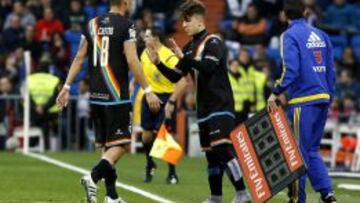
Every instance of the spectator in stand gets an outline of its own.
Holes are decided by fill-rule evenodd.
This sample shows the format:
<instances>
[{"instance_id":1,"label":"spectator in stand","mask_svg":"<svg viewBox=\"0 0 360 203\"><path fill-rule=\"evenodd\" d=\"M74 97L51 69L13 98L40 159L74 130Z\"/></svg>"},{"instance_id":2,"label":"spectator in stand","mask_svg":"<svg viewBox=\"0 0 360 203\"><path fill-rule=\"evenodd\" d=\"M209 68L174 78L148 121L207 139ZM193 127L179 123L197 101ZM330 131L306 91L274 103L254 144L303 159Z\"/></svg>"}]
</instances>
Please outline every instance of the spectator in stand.
<instances>
[{"instance_id":1,"label":"spectator in stand","mask_svg":"<svg viewBox=\"0 0 360 203\"><path fill-rule=\"evenodd\" d=\"M66 27L68 28L72 28L75 24L77 25L81 25L85 26L87 21L87 17L85 12L83 10L81 0L71 0L70 5L69 11L66 16L67 16L66 23Z\"/></svg>"},{"instance_id":2,"label":"spectator in stand","mask_svg":"<svg viewBox=\"0 0 360 203\"><path fill-rule=\"evenodd\" d=\"M8 135L12 134L11 129L12 129L14 117L13 118L14 109L15 105L13 100L8 100L0 99L0 125L5 128L6 134ZM9 77L1 77L0 80L0 95L1 97L6 96L13 94L13 86Z\"/></svg>"},{"instance_id":3,"label":"spectator in stand","mask_svg":"<svg viewBox=\"0 0 360 203\"><path fill-rule=\"evenodd\" d=\"M356 104L354 96L350 94L346 94L343 99L342 107L340 117L340 122L345 122L347 123L351 121L351 118L352 119L356 119L355 115L356 113ZM352 120L353 121L355 120Z\"/></svg>"},{"instance_id":4,"label":"spectator in stand","mask_svg":"<svg viewBox=\"0 0 360 203\"><path fill-rule=\"evenodd\" d=\"M42 15L42 11L43 11L41 3L39 0L29 0L26 2L26 6L29 10L36 18L36 19L40 19Z\"/></svg>"},{"instance_id":5,"label":"spectator in stand","mask_svg":"<svg viewBox=\"0 0 360 203\"><path fill-rule=\"evenodd\" d=\"M245 15L249 5L251 4L252 0L226 0L225 9L225 19L229 19L231 20L241 18Z\"/></svg>"},{"instance_id":6,"label":"spectator in stand","mask_svg":"<svg viewBox=\"0 0 360 203\"><path fill-rule=\"evenodd\" d=\"M28 76L28 82L30 98L30 102L31 119L32 125L41 127L43 131L45 139L45 148L48 149L50 148L50 135L52 132L56 135L58 135L57 130L59 108L55 104L56 97L62 84L61 85L60 79L52 74L50 74L47 66L40 65L40 67L33 73Z\"/></svg>"},{"instance_id":7,"label":"spectator in stand","mask_svg":"<svg viewBox=\"0 0 360 203\"><path fill-rule=\"evenodd\" d=\"M316 1L317 0L304 0L304 3L307 9L307 15L306 13L308 23L312 25L317 25L323 20L324 16L324 14L321 9L317 6Z\"/></svg>"},{"instance_id":8,"label":"spectator in stand","mask_svg":"<svg viewBox=\"0 0 360 203\"><path fill-rule=\"evenodd\" d=\"M61 78L61 79L65 79L65 76L67 72L65 69L69 63L69 50L64 38L62 34L57 32L52 36L52 38L50 48L51 58L53 59L53 63L61 73L57 76Z\"/></svg>"},{"instance_id":9,"label":"spectator in stand","mask_svg":"<svg viewBox=\"0 0 360 203\"><path fill-rule=\"evenodd\" d=\"M9 95L13 93L13 86L10 78L5 76L0 78L0 92L1 96L5 96ZM6 110L2 108L1 108L1 110Z\"/></svg>"},{"instance_id":10,"label":"spectator in stand","mask_svg":"<svg viewBox=\"0 0 360 203\"><path fill-rule=\"evenodd\" d=\"M149 9L144 9L141 13L141 18L136 21L136 27L137 27L139 31L144 31L148 28L154 27L154 23L153 14L151 10Z\"/></svg>"},{"instance_id":11,"label":"spectator in stand","mask_svg":"<svg viewBox=\"0 0 360 203\"><path fill-rule=\"evenodd\" d=\"M331 31L339 33L348 32L356 32L356 21L357 21L353 6L347 3L346 0L334 0L333 4L329 6L327 10L326 11L325 20L325 24L327 28L327 31Z\"/></svg>"},{"instance_id":12,"label":"spectator in stand","mask_svg":"<svg viewBox=\"0 0 360 203\"><path fill-rule=\"evenodd\" d=\"M254 46L254 50L253 57L252 55L253 60L270 60L267 55L266 47L262 44L257 44Z\"/></svg>"},{"instance_id":13,"label":"spectator in stand","mask_svg":"<svg viewBox=\"0 0 360 203\"><path fill-rule=\"evenodd\" d=\"M40 0L42 9L43 9L43 11L48 8L52 8L53 4L52 6L52 0Z\"/></svg>"},{"instance_id":14,"label":"spectator in stand","mask_svg":"<svg viewBox=\"0 0 360 203\"><path fill-rule=\"evenodd\" d=\"M280 12L277 17L277 18L274 19L270 30L270 47L274 49L279 49L280 47L280 37L283 32L287 29L288 25L284 12Z\"/></svg>"},{"instance_id":15,"label":"spectator in stand","mask_svg":"<svg viewBox=\"0 0 360 203\"><path fill-rule=\"evenodd\" d=\"M16 58L14 54L13 53L6 56L5 61L4 67L0 76L5 76L10 78L10 80L14 80L18 75L18 73L16 65Z\"/></svg>"},{"instance_id":16,"label":"spectator in stand","mask_svg":"<svg viewBox=\"0 0 360 203\"><path fill-rule=\"evenodd\" d=\"M280 37L281 34L287 29L288 25L284 12L280 12L277 17L273 20L272 26L270 32L270 36L276 37Z\"/></svg>"},{"instance_id":17,"label":"spectator in stand","mask_svg":"<svg viewBox=\"0 0 360 203\"><path fill-rule=\"evenodd\" d=\"M147 0L142 2L142 9L146 10L150 10L153 14L154 26L158 27L163 31L172 32L174 29L174 25L176 21L174 13L180 1L181 0Z\"/></svg>"},{"instance_id":18,"label":"spectator in stand","mask_svg":"<svg viewBox=\"0 0 360 203\"><path fill-rule=\"evenodd\" d=\"M237 125L241 123L247 119L249 111L249 109L246 111L244 103L246 98L244 97L245 95L243 91L241 91L243 87L242 86L242 80L239 65L240 67L239 61L237 60L231 60L229 64L228 71L228 75L232 90L233 94L234 101L235 119L235 124Z\"/></svg>"},{"instance_id":19,"label":"spectator in stand","mask_svg":"<svg viewBox=\"0 0 360 203\"><path fill-rule=\"evenodd\" d=\"M250 4L247 10L246 16L243 18L235 21L233 25L233 27L237 33L238 37L237 37L242 44L247 45L252 45L264 43L266 39L266 22L265 18L259 16L258 9L255 4Z\"/></svg>"},{"instance_id":20,"label":"spectator in stand","mask_svg":"<svg viewBox=\"0 0 360 203\"><path fill-rule=\"evenodd\" d=\"M65 15L64 11L68 8L69 2L69 0L61 0L61 3L57 3L60 1L58 0L56 4L55 1L51 0L40 0L41 4L42 12L43 13L45 9L51 8L56 16L60 17L64 17Z\"/></svg>"},{"instance_id":21,"label":"spectator in stand","mask_svg":"<svg viewBox=\"0 0 360 203\"><path fill-rule=\"evenodd\" d=\"M16 77L13 79L12 80L14 83L14 88L17 92L18 91L20 90L20 86L21 84L24 80L26 76L25 70L24 53L24 49L23 47L19 47L14 51L13 56L15 60L15 67L18 69L16 70L17 74Z\"/></svg>"},{"instance_id":22,"label":"spectator in stand","mask_svg":"<svg viewBox=\"0 0 360 203\"><path fill-rule=\"evenodd\" d=\"M238 59L240 66L239 65L240 81L241 83L238 91L242 96L242 109L238 111L242 111L242 115L246 116L241 118L246 120L249 113L254 113L260 110L265 107L265 100L264 93L266 82L266 77L264 73L257 70L255 66L251 57L248 49L242 48L239 53Z\"/></svg>"},{"instance_id":23,"label":"spectator in stand","mask_svg":"<svg viewBox=\"0 0 360 203\"><path fill-rule=\"evenodd\" d=\"M31 26L35 26L36 22L36 19L34 15L30 12L27 9L22 1L17 1L14 3L13 12L8 15L5 22L4 26L4 30L5 29L9 28L11 23L11 19L15 16L21 17L20 18L21 26L24 28L29 25Z\"/></svg>"},{"instance_id":24,"label":"spectator in stand","mask_svg":"<svg viewBox=\"0 0 360 203\"><path fill-rule=\"evenodd\" d=\"M341 70L340 75L339 82L340 83L336 85L336 94L339 99L342 100L344 99L346 95L351 95L354 97L355 101L359 102L360 90L360 84L355 80L354 80L352 72L348 70Z\"/></svg>"},{"instance_id":25,"label":"spectator in stand","mask_svg":"<svg viewBox=\"0 0 360 203\"><path fill-rule=\"evenodd\" d=\"M52 35L56 32L63 33L64 31L64 27L62 22L55 18L53 10L50 8L45 8L43 15L43 18L39 20L36 26L36 39L40 42L44 42L48 43L51 41Z\"/></svg>"},{"instance_id":26,"label":"spectator in stand","mask_svg":"<svg viewBox=\"0 0 360 203\"><path fill-rule=\"evenodd\" d=\"M40 45L35 39L35 27L33 26L27 26L25 32L25 39L23 45L23 46L25 50L29 50L31 52L32 58L35 62L36 63L37 63L41 54L41 49L39 49Z\"/></svg>"},{"instance_id":27,"label":"spectator in stand","mask_svg":"<svg viewBox=\"0 0 360 203\"><path fill-rule=\"evenodd\" d=\"M263 72L263 69L264 67L269 68L269 72L271 70L273 71L274 77L277 73L277 70L273 68L276 66L276 61L273 61L275 60L269 57L266 47L262 44L258 44L256 45L255 46L253 56L252 56L255 67L258 71Z\"/></svg>"},{"instance_id":28,"label":"spectator in stand","mask_svg":"<svg viewBox=\"0 0 360 203\"><path fill-rule=\"evenodd\" d=\"M358 70L360 67L360 65L351 47L347 47L344 51L340 60L337 61L338 69L339 70L348 70L355 74L354 75L355 77L359 77L360 75L360 71Z\"/></svg>"},{"instance_id":29,"label":"spectator in stand","mask_svg":"<svg viewBox=\"0 0 360 203\"><path fill-rule=\"evenodd\" d=\"M60 80L62 76L63 78L63 74L64 74L62 70L56 66L54 62L53 63L53 58L50 52L43 52L40 58L39 63L35 70L37 71L42 70L42 72L45 72L46 69L46 72L59 78Z\"/></svg>"},{"instance_id":30,"label":"spectator in stand","mask_svg":"<svg viewBox=\"0 0 360 203\"><path fill-rule=\"evenodd\" d=\"M20 23L20 17L17 15L13 15L12 19L11 17L10 27L4 30L3 35L3 45L5 49L7 52L11 52L15 50L18 47L22 45L24 38L24 31Z\"/></svg>"},{"instance_id":31,"label":"spectator in stand","mask_svg":"<svg viewBox=\"0 0 360 203\"><path fill-rule=\"evenodd\" d=\"M3 26L3 24L5 20L9 13L11 13L12 9L12 0L0 0L0 28L4 27Z\"/></svg>"}]
</instances>

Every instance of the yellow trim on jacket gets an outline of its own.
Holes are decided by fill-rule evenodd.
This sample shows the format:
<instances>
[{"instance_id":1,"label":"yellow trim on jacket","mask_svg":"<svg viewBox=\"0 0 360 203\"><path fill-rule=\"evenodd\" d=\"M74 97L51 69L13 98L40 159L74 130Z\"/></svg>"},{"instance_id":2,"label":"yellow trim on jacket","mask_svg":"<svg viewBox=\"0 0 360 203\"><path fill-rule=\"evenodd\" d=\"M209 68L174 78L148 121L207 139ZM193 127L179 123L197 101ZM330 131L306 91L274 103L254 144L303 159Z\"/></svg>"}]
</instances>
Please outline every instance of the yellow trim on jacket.
<instances>
[{"instance_id":1,"label":"yellow trim on jacket","mask_svg":"<svg viewBox=\"0 0 360 203\"><path fill-rule=\"evenodd\" d=\"M307 102L323 99L330 100L330 95L325 93L320 93L318 94L312 95L300 97L294 98L292 99L287 103L291 104L295 104Z\"/></svg>"}]
</instances>

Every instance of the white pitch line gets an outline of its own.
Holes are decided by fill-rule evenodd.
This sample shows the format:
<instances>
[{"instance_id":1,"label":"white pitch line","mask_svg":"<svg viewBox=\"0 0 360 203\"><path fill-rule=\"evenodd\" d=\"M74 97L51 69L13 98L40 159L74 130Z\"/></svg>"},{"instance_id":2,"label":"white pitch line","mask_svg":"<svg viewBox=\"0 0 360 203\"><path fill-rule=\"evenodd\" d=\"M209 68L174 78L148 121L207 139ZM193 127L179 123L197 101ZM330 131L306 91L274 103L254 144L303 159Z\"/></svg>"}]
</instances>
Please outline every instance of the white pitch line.
<instances>
[{"instance_id":1,"label":"white pitch line","mask_svg":"<svg viewBox=\"0 0 360 203\"><path fill-rule=\"evenodd\" d=\"M338 187L339 188L350 190L352 190L359 191L360 189L360 185L352 184L339 184Z\"/></svg>"},{"instance_id":2,"label":"white pitch line","mask_svg":"<svg viewBox=\"0 0 360 203\"><path fill-rule=\"evenodd\" d=\"M332 177L336 177L351 178L360 178L360 173L348 172L329 172L329 175Z\"/></svg>"},{"instance_id":3,"label":"white pitch line","mask_svg":"<svg viewBox=\"0 0 360 203\"><path fill-rule=\"evenodd\" d=\"M66 169L82 174L88 174L90 171L58 160L43 155L31 153L24 153L24 155L55 165L60 167ZM116 186L140 195L158 202L165 203L176 203L172 201L152 193L143 190L130 185L125 184L117 181Z\"/></svg>"}]
</instances>

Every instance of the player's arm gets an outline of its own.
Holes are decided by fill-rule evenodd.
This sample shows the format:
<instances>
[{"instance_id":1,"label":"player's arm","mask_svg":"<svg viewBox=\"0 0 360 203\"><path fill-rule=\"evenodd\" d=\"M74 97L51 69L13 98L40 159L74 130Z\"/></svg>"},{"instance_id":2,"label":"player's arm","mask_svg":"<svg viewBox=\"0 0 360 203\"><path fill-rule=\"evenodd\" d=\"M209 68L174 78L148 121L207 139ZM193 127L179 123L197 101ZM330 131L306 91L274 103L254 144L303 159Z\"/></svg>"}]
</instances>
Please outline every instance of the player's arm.
<instances>
[{"instance_id":1,"label":"player's arm","mask_svg":"<svg viewBox=\"0 0 360 203\"><path fill-rule=\"evenodd\" d=\"M288 86L292 84L298 76L299 74L300 64L300 60L299 55L300 55L298 47L294 38L285 33L281 37L281 54L283 62L283 70L281 78L278 80L276 82L273 92L276 96L284 92L288 87Z\"/></svg>"},{"instance_id":2,"label":"player's arm","mask_svg":"<svg viewBox=\"0 0 360 203\"><path fill-rule=\"evenodd\" d=\"M140 85L144 90L144 91L146 98L151 110L156 112L159 111L160 107L160 101L158 97L152 92L151 88L148 84L146 80L137 54L136 44L133 40L129 40L124 42L124 50L129 67L135 79Z\"/></svg>"},{"instance_id":3,"label":"player's arm","mask_svg":"<svg viewBox=\"0 0 360 203\"><path fill-rule=\"evenodd\" d=\"M225 47L220 39L214 37L214 38L209 39L206 44L203 52L203 56L201 61L196 60L189 56L184 56L180 61L177 67L181 70L188 70L190 66L194 69L195 69L201 73L209 74L213 73L216 69L220 62L220 60L223 55L225 51Z\"/></svg>"},{"instance_id":4,"label":"player's arm","mask_svg":"<svg viewBox=\"0 0 360 203\"><path fill-rule=\"evenodd\" d=\"M60 109L67 106L70 95L69 93L71 85L80 71L87 54L88 47L88 43L85 37L83 35L81 38L79 47L76 55L71 65L66 81L64 86L60 92L56 100L57 104L58 105Z\"/></svg>"},{"instance_id":5,"label":"player's arm","mask_svg":"<svg viewBox=\"0 0 360 203\"><path fill-rule=\"evenodd\" d=\"M168 57L165 61L161 60L158 51L153 43L149 43L147 49L148 49L148 53L151 61L157 68L161 74L165 76L168 80L174 83L178 82L183 76L184 74L181 70L177 69L176 66L177 65L179 60L176 54L168 56Z\"/></svg>"},{"instance_id":6,"label":"player's arm","mask_svg":"<svg viewBox=\"0 0 360 203\"><path fill-rule=\"evenodd\" d=\"M175 87L174 91L170 97L168 101L168 103L175 105L176 100L182 95L187 85L187 81L191 80L188 78L190 77L183 77L183 73L178 69L175 67L177 66L179 62L179 58L178 57L175 53L171 52L170 53L160 60L165 66L166 64L167 69L171 70L180 71L179 73L182 73L178 77L180 78L175 81L177 82Z\"/></svg>"},{"instance_id":7,"label":"player's arm","mask_svg":"<svg viewBox=\"0 0 360 203\"><path fill-rule=\"evenodd\" d=\"M172 69L166 66L164 63L160 62L157 64L156 65L157 69L169 80L173 83L176 83L183 77L184 73L183 71L177 68Z\"/></svg>"},{"instance_id":8,"label":"player's arm","mask_svg":"<svg viewBox=\"0 0 360 203\"><path fill-rule=\"evenodd\" d=\"M299 74L300 63L299 52L296 42L292 37L285 33L281 36L281 54L283 65L283 71L280 79L276 81L273 92L269 97L267 101L267 107L268 111L272 112L276 110L277 109L277 105L276 103L277 97L287 89L289 85L293 83L298 76Z\"/></svg>"},{"instance_id":9,"label":"player's arm","mask_svg":"<svg viewBox=\"0 0 360 203\"><path fill-rule=\"evenodd\" d=\"M88 43L85 37L83 36L82 35L80 43L79 48L75 57L71 65L66 81L64 86L68 85L69 86L71 85L80 71L87 55L88 45Z\"/></svg>"},{"instance_id":10,"label":"player's arm","mask_svg":"<svg viewBox=\"0 0 360 203\"><path fill-rule=\"evenodd\" d=\"M182 77L182 78L176 85L173 93L172 93L165 106L165 117L170 119L173 112L175 109L177 99L182 95L186 88L187 84L187 79L186 77Z\"/></svg>"},{"instance_id":11,"label":"player's arm","mask_svg":"<svg viewBox=\"0 0 360 203\"><path fill-rule=\"evenodd\" d=\"M335 96L335 92L336 76L334 60L333 52L333 48L331 42L327 36L326 38L328 50L327 61L327 70L326 75L327 83L330 93L330 101L332 102Z\"/></svg>"}]
</instances>

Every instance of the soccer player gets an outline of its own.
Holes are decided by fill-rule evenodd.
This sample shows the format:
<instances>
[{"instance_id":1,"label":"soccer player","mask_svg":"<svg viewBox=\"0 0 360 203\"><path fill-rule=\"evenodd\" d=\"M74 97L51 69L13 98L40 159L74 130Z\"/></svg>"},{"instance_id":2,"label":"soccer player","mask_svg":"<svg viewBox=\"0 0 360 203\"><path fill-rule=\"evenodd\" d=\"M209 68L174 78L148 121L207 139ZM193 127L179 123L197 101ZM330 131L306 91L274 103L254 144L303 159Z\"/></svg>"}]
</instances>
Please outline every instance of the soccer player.
<instances>
[{"instance_id":1,"label":"soccer player","mask_svg":"<svg viewBox=\"0 0 360 203\"><path fill-rule=\"evenodd\" d=\"M204 203L219 203L223 202L222 193L222 182L223 172L226 171L233 185L236 190L236 194L232 202L237 203L250 202L250 197L246 191L238 161L229 136L235 126L234 115L234 99L227 73L228 52L222 40L217 36L208 33L205 26L205 6L200 1L194 0L188 0L181 5L180 9L183 20L182 26L187 34L192 37L191 41L184 47L183 52L173 40L172 47L180 60L175 70L171 70L158 60L157 66L161 72L165 75L172 81L177 81L182 75L192 74L195 78L197 90L197 114L200 133L200 139L201 145L206 154L206 158L208 163L208 178L211 195Z\"/></svg>"},{"instance_id":2,"label":"soccer player","mask_svg":"<svg viewBox=\"0 0 360 203\"><path fill-rule=\"evenodd\" d=\"M94 18L90 20L86 29L82 36L79 49L70 69L66 82L57 99L58 105L62 108L67 105L69 98L69 89L76 76L80 70L86 55L89 55L90 91L90 102L95 126L96 138L96 145L102 149L102 157L98 164L92 169L91 174L83 176L81 180L86 192L87 202L92 203L97 202L96 195L96 185L101 179L105 178L106 193L105 202L109 203L113 203L123 202L116 192L115 184L117 177L115 166L116 162L128 151L131 140L129 131L130 119L129 81L128 74L129 68L144 90L146 99L152 111L158 111L160 107L160 101L148 85L143 74L136 50L136 32L133 23L129 21L126 16L129 10L132 6L132 0L110 0L111 7L109 12L103 15Z\"/></svg>"},{"instance_id":3,"label":"soccer player","mask_svg":"<svg viewBox=\"0 0 360 203\"><path fill-rule=\"evenodd\" d=\"M144 130L142 135L147 161L145 169L145 182L151 182L156 166L151 156L149 155L157 133L162 123L166 120L165 124L166 124L169 130L175 129L175 117L174 113L165 117L164 109L166 105L175 106L177 94L181 93L185 89L186 85L185 78L176 84L176 88L180 90L173 94L175 88L175 84L167 79L155 66L151 59L153 52L158 53L159 59L167 68L174 69L179 60L175 54L169 48L165 46L166 40L164 34L156 27L146 29L144 39L146 47L140 57L144 73L149 84L152 89L162 102L159 112L153 112L149 109L149 105L143 100L141 111L141 126ZM169 163L169 169L166 181L169 184L178 184L178 179L175 169L175 165Z\"/></svg>"},{"instance_id":4,"label":"soccer player","mask_svg":"<svg viewBox=\"0 0 360 203\"><path fill-rule=\"evenodd\" d=\"M299 179L299 183L294 183L289 189L290 202L306 203L306 189L305 191L306 177L308 176L315 191L320 192L321 196L320 202L327 203L336 203L331 181L324 163L319 152L320 143L323 133L329 107L334 97L335 72L333 61L332 47L328 35L322 31L307 24L304 18L305 9L302 1L296 0L288 0L284 5L284 11L289 23L289 28L281 35L281 51L283 62L283 72L281 78L277 82L274 88L273 93L268 99L268 108L270 112L277 108L275 101L278 95L287 90L289 100L288 117L292 122L295 134L299 141L299 146L305 162L307 166L307 173Z\"/></svg>"}]
</instances>

